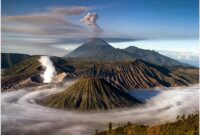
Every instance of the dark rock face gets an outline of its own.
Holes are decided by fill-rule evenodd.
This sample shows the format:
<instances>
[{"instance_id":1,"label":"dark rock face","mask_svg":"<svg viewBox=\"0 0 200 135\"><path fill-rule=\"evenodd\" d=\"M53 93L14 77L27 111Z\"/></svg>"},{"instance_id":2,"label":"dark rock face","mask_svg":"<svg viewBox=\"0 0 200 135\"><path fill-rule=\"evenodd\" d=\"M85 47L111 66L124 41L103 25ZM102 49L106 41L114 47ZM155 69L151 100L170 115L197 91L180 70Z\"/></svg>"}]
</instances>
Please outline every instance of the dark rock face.
<instances>
[{"instance_id":1,"label":"dark rock face","mask_svg":"<svg viewBox=\"0 0 200 135\"><path fill-rule=\"evenodd\" d=\"M104 79L100 78L88 77L85 78L82 78L79 80L65 91L61 93L50 96L43 100L41 103L48 106L56 108L67 109L78 110L82 111L97 110L104 110L116 108L127 107L136 105L140 103L142 103L136 99L125 92L119 89Z\"/></svg>"}]
</instances>

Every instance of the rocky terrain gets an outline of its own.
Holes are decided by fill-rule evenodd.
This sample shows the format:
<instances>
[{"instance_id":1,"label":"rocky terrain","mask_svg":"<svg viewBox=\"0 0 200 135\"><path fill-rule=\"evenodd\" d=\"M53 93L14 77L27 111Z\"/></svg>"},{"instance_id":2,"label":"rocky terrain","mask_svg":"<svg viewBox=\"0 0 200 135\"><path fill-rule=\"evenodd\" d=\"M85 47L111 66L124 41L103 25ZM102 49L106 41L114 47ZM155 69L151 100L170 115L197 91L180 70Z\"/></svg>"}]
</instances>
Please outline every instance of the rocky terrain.
<instances>
[{"instance_id":1,"label":"rocky terrain","mask_svg":"<svg viewBox=\"0 0 200 135\"><path fill-rule=\"evenodd\" d=\"M187 85L198 83L199 73L198 75L199 71L197 68L189 68L179 67L171 69L160 66L146 62L140 59L136 59L136 60L132 62L128 62L106 63L99 63L95 64L88 68L83 70L83 71L72 73L70 78L75 78L91 76L98 77L102 77L110 82L114 83L126 89L135 89L159 87L166 87L185 86L189 86Z\"/></svg>"}]
</instances>

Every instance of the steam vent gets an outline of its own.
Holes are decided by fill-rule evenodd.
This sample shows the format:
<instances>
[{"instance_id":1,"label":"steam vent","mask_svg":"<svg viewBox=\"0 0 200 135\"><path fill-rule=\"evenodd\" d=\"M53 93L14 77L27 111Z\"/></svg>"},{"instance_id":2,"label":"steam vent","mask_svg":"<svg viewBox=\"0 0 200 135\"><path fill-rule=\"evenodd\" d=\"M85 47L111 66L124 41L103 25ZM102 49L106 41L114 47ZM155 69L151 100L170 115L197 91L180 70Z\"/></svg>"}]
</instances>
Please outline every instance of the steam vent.
<instances>
[{"instance_id":1,"label":"steam vent","mask_svg":"<svg viewBox=\"0 0 200 135\"><path fill-rule=\"evenodd\" d=\"M139 101L125 92L120 90L110 83L104 79L100 78L89 77L85 77L80 79L73 85L64 91L64 92L49 96L41 103L50 107L64 109L84 111L95 110L106 110L115 108L128 107L133 106L140 103L140 101Z\"/></svg>"}]
</instances>

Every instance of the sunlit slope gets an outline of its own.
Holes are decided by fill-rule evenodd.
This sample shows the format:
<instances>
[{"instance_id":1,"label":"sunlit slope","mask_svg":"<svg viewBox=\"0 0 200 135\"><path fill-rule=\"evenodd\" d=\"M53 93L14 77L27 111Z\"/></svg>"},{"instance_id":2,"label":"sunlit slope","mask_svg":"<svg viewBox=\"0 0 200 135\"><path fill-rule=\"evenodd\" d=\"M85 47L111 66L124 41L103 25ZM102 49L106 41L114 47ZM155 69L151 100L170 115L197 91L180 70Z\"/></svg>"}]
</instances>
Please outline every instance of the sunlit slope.
<instances>
[{"instance_id":1,"label":"sunlit slope","mask_svg":"<svg viewBox=\"0 0 200 135\"><path fill-rule=\"evenodd\" d=\"M46 99L42 101L42 104L44 104L51 107L64 109L81 110L105 110L109 109L125 107L129 107L137 104L141 102L131 96L125 92L122 91L102 78L98 78L88 77L86 78L82 78L79 80L73 85L61 93L47 97Z\"/></svg>"},{"instance_id":2,"label":"sunlit slope","mask_svg":"<svg viewBox=\"0 0 200 135\"><path fill-rule=\"evenodd\" d=\"M199 114L195 114L197 115L190 115L189 117L185 118L186 117L177 118L177 121L172 123L168 123L160 125L152 126L153 127L149 126L139 125L128 123L127 125L119 127L115 129L111 129L110 127L109 131L102 132L98 133L95 134L98 135L199 135Z\"/></svg>"},{"instance_id":3,"label":"sunlit slope","mask_svg":"<svg viewBox=\"0 0 200 135\"><path fill-rule=\"evenodd\" d=\"M72 75L72 77L85 77L89 76L102 77L108 80L109 81L121 86L127 89L142 88L164 87L181 86L187 86L194 83L198 83L199 74L198 69L192 68L179 68L169 69L162 66L155 65L144 61L139 59L134 60L136 61L130 62L116 63L108 64L110 63L104 64L95 64L87 69L83 71L77 72Z\"/></svg>"},{"instance_id":4,"label":"sunlit slope","mask_svg":"<svg viewBox=\"0 0 200 135\"><path fill-rule=\"evenodd\" d=\"M6 90L10 88L14 87L21 82L29 78L40 75L45 69L44 68L38 60L39 60L40 56L32 56L28 58L19 63L16 64L2 71L1 86L2 90ZM68 62L62 58L58 57L50 57L50 58L54 65L57 73L64 72L69 72L69 73L74 71L74 69L72 66L68 65Z\"/></svg>"}]
</instances>

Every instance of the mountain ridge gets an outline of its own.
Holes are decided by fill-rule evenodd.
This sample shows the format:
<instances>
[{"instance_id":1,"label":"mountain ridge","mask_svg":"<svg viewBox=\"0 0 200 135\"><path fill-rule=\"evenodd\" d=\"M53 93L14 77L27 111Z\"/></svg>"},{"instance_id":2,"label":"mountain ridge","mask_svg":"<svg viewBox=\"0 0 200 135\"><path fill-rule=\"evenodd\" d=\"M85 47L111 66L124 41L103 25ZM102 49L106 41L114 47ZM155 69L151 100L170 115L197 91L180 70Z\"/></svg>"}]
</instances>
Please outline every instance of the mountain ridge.
<instances>
[{"instance_id":1,"label":"mountain ridge","mask_svg":"<svg viewBox=\"0 0 200 135\"><path fill-rule=\"evenodd\" d=\"M87 42L80 46L76 49L65 56L63 57L76 58L84 58L88 60L112 60L116 59L121 60L131 60L133 59L131 55L130 55L124 51L119 50L121 49L116 49L110 45L105 41L103 39L97 38L91 38L93 39L89 39Z\"/></svg>"},{"instance_id":2,"label":"mountain ridge","mask_svg":"<svg viewBox=\"0 0 200 135\"><path fill-rule=\"evenodd\" d=\"M141 59L149 62L154 64L161 65L169 65L173 66L171 65L178 66L191 66L188 64L182 63L178 61L164 55L161 55L160 53L153 50L141 49L137 47L133 46L130 46L124 49L124 50L130 54L135 58L137 59Z\"/></svg>"},{"instance_id":3,"label":"mountain ridge","mask_svg":"<svg viewBox=\"0 0 200 135\"><path fill-rule=\"evenodd\" d=\"M175 69L169 69L165 67L146 62L140 59L136 59L135 61L131 62L106 63L104 65L103 63L95 64L91 66L84 70L72 73L71 76L69 74L68 78L92 77L102 77L107 80L122 87L126 90L135 89L139 89L143 88L147 89L155 87L166 87L183 86L181 85L187 86L191 84L192 83L197 83L198 81L198 69L183 69L179 68Z\"/></svg>"},{"instance_id":4,"label":"mountain ridge","mask_svg":"<svg viewBox=\"0 0 200 135\"><path fill-rule=\"evenodd\" d=\"M176 66L193 67L187 64L183 63L163 55L155 51L141 49L133 46L130 46L124 49L121 49L115 48L101 38L92 38L68 54L63 57L68 58L72 58L91 61L97 60L106 61L119 61L130 60L132 61L136 59L141 59L145 61L150 62L154 64L165 66Z\"/></svg>"}]
</instances>

